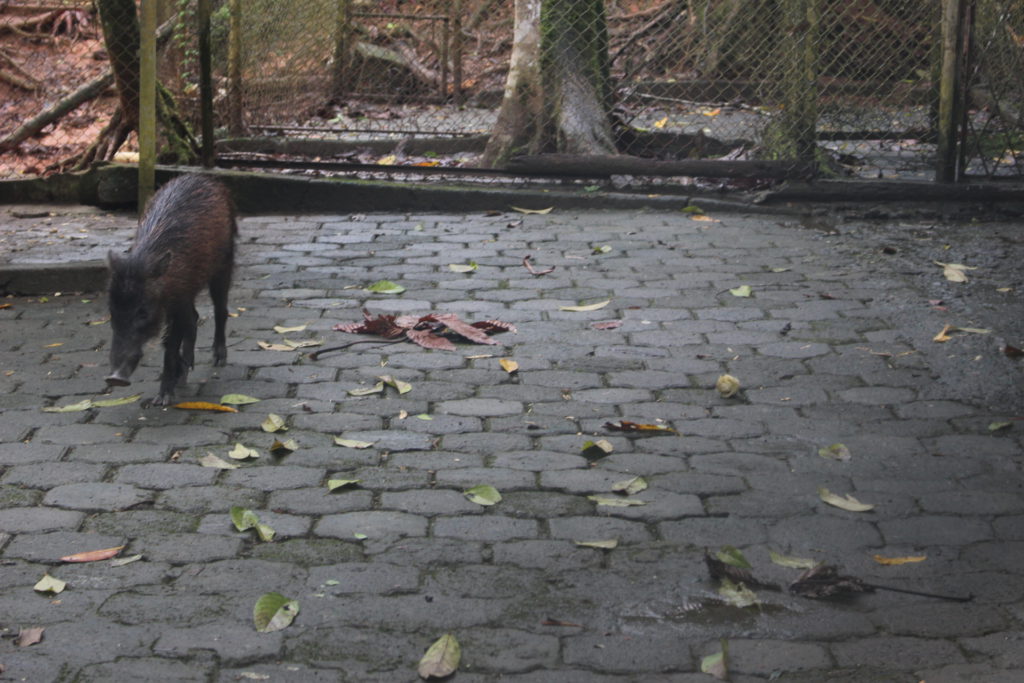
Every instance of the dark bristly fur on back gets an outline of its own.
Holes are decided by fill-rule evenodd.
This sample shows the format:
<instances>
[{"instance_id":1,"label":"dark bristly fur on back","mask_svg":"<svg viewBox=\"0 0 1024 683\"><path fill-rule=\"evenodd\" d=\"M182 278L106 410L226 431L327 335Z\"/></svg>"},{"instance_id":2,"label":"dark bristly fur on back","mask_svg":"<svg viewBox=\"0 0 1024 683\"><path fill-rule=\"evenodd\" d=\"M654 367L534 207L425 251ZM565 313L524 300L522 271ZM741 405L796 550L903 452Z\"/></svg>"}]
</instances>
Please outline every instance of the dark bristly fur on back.
<instances>
[{"instance_id":1,"label":"dark bristly fur on back","mask_svg":"<svg viewBox=\"0 0 1024 683\"><path fill-rule=\"evenodd\" d=\"M226 360L225 326L227 315L227 298L233 268L234 240L237 230L234 208L226 186L211 177L191 174L179 177L167 184L153 197L139 225L131 251L124 255L109 253L110 278L109 303L113 333L111 356L112 374L106 378L109 385L127 385L141 358L143 345L158 333L162 324L166 323L164 364L160 391L154 403L164 405L171 402L174 389L194 364L194 350L198 315L193 304L200 290L207 286L213 301L215 325L213 351L215 365L223 365Z\"/></svg>"}]
</instances>

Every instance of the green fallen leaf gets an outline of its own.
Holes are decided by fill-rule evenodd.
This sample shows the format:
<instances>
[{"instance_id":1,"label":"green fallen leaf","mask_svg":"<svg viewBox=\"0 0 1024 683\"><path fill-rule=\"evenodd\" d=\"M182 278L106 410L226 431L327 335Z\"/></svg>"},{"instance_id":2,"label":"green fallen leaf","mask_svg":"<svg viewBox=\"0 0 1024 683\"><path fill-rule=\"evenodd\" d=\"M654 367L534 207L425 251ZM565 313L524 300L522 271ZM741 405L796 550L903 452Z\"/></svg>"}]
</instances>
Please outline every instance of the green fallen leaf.
<instances>
[{"instance_id":1,"label":"green fallen leaf","mask_svg":"<svg viewBox=\"0 0 1024 683\"><path fill-rule=\"evenodd\" d=\"M407 290L402 286L390 281L382 280L368 286L365 291L382 294L399 294Z\"/></svg>"},{"instance_id":2,"label":"green fallen leaf","mask_svg":"<svg viewBox=\"0 0 1024 683\"><path fill-rule=\"evenodd\" d=\"M497 489L489 485L478 485L464 491L464 494L469 501L484 506L491 506L501 501L502 497Z\"/></svg>"},{"instance_id":3,"label":"green fallen leaf","mask_svg":"<svg viewBox=\"0 0 1024 683\"><path fill-rule=\"evenodd\" d=\"M58 594L65 590L67 583L62 580L45 573L44 575L33 587L34 590L41 593Z\"/></svg>"},{"instance_id":4,"label":"green fallen leaf","mask_svg":"<svg viewBox=\"0 0 1024 683\"><path fill-rule=\"evenodd\" d=\"M412 416L416 418L425 421L429 421L433 420L433 417L428 414L423 413Z\"/></svg>"},{"instance_id":5,"label":"green fallen leaf","mask_svg":"<svg viewBox=\"0 0 1024 683\"><path fill-rule=\"evenodd\" d=\"M514 206L510 206L512 210L525 214L538 214L542 215L550 213L554 207L550 207L542 209L531 209L518 207Z\"/></svg>"},{"instance_id":6,"label":"green fallen leaf","mask_svg":"<svg viewBox=\"0 0 1024 683\"><path fill-rule=\"evenodd\" d=\"M201 456L198 460L201 466L220 469L237 469L239 465L225 461L214 454L208 452L205 456Z\"/></svg>"},{"instance_id":7,"label":"green fallen leaf","mask_svg":"<svg viewBox=\"0 0 1024 683\"><path fill-rule=\"evenodd\" d=\"M273 329L276 332L280 334L284 334L304 331L307 328L308 324L301 324L303 325L289 327L281 326L274 326Z\"/></svg>"},{"instance_id":8,"label":"green fallen leaf","mask_svg":"<svg viewBox=\"0 0 1024 683\"><path fill-rule=\"evenodd\" d=\"M1000 421L998 422L993 422L988 425L988 430L993 432L1010 428L1012 426L1012 422L1006 421Z\"/></svg>"},{"instance_id":9,"label":"green fallen leaf","mask_svg":"<svg viewBox=\"0 0 1024 683\"><path fill-rule=\"evenodd\" d=\"M581 454L590 459L597 459L605 457L613 452L613 445L608 441L604 439L594 441L585 441L581 449Z\"/></svg>"},{"instance_id":10,"label":"green fallen leaf","mask_svg":"<svg viewBox=\"0 0 1024 683\"><path fill-rule=\"evenodd\" d=\"M646 501L634 499L618 497L610 497L599 495L590 495L586 497L600 506L615 507L625 507L645 505Z\"/></svg>"},{"instance_id":11,"label":"green fallen leaf","mask_svg":"<svg viewBox=\"0 0 1024 683\"><path fill-rule=\"evenodd\" d=\"M461 657L461 648L455 637L451 634L445 634L430 646L419 662L417 672L422 679L437 678L444 678L449 676L457 670Z\"/></svg>"},{"instance_id":12,"label":"green fallen leaf","mask_svg":"<svg viewBox=\"0 0 1024 683\"><path fill-rule=\"evenodd\" d=\"M266 633L283 629L290 625L299 611L299 603L275 592L271 592L260 597L254 605L253 616L254 624L257 631Z\"/></svg>"},{"instance_id":13,"label":"green fallen leaf","mask_svg":"<svg viewBox=\"0 0 1024 683\"><path fill-rule=\"evenodd\" d=\"M220 402L221 404L230 405L243 405L258 402L262 399L242 394L227 394L221 397Z\"/></svg>"},{"instance_id":14,"label":"green fallen leaf","mask_svg":"<svg viewBox=\"0 0 1024 683\"><path fill-rule=\"evenodd\" d=\"M270 413L267 417L260 425L263 431L270 433L281 431L287 431L287 427L283 418L276 414Z\"/></svg>"},{"instance_id":15,"label":"green fallen leaf","mask_svg":"<svg viewBox=\"0 0 1024 683\"><path fill-rule=\"evenodd\" d=\"M752 566L740 550L730 545L726 545L714 553L716 557L725 564L745 569L752 569Z\"/></svg>"},{"instance_id":16,"label":"green fallen leaf","mask_svg":"<svg viewBox=\"0 0 1024 683\"><path fill-rule=\"evenodd\" d=\"M334 443L339 446L356 449L365 449L374 445L374 442L369 442L351 439L342 438L341 436L334 436Z\"/></svg>"},{"instance_id":17,"label":"green fallen leaf","mask_svg":"<svg viewBox=\"0 0 1024 683\"><path fill-rule=\"evenodd\" d=\"M258 450L244 446L240 443L236 442L234 448L228 453L228 457L238 460L242 460L252 458L259 458Z\"/></svg>"},{"instance_id":18,"label":"green fallen leaf","mask_svg":"<svg viewBox=\"0 0 1024 683\"><path fill-rule=\"evenodd\" d=\"M820 457L841 461L848 461L852 457L848 447L841 443L836 443L826 447L821 448L817 451Z\"/></svg>"},{"instance_id":19,"label":"green fallen leaf","mask_svg":"<svg viewBox=\"0 0 1024 683\"><path fill-rule=\"evenodd\" d=\"M592 252L594 254L604 254L612 252L612 247L608 245L602 245L600 246L593 247Z\"/></svg>"},{"instance_id":20,"label":"green fallen leaf","mask_svg":"<svg viewBox=\"0 0 1024 683\"><path fill-rule=\"evenodd\" d=\"M628 479L613 483L611 490L618 493L622 493L628 495L633 495L648 488L648 483L641 476L636 476Z\"/></svg>"},{"instance_id":21,"label":"green fallen leaf","mask_svg":"<svg viewBox=\"0 0 1024 683\"><path fill-rule=\"evenodd\" d=\"M68 412L77 412L87 410L93 406L93 402L89 398L76 403L63 406L54 406L41 408L45 412L63 413Z\"/></svg>"},{"instance_id":22,"label":"green fallen leaf","mask_svg":"<svg viewBox=\"0 0 1024 683\"><path fill-rule=\"evenodd\" d=\"M607 540L581 541L574 541L575 545L582 547L587 547L601 549L613 549L617 547L618 543L618 539L609 539Z\"/></svg>"},{"instance_id":23,"label":"green fallen leaf","mask_svg":"<svg viewBox=\"0 0 1024 683\"><path fill-rule=\"evenodd\" d=\"M701 662L701 671L714 677L719 680L729 680L728 659L728 641L723 638L720 641L721 647L721 651L704 657Z\"/></svg>"},{"instance_id":24,"label":"green fallen leaf","mask_svg":"<svg viewBox=\"0 0 1024 683\"><path fill-rule=\"evenodd\" d=\"M800 569L810 569L816 567L820 562L816 560L808 558L802 558L783 555L769 549L769 555L772 562L777 565L789 568Z\"/></svg>"},{"instance_id":25,"label":"green fallen leaf","mask_svg":"<svg viewBox=\"0 0 1024 683\"><path fill-rule=\"evenodd\" d=\"M265 523L256 523L255 528L260 539L265 542L271 542L275 535L274 529Z\"/></svg>"},{"instance_id":26,"label":"green fallen leaf","mask_svg":"<svg viewBox=\"0 0 1024 683\"><path fill-rule=\"evenodd\" d=\"M826 488L818 488L819 497L827 504L849 511L856 512L865 512L874 509L875 505L862 503L851 495L847 494L843 497L831 492Z\"/></svg>"},{"instance_id":27,"label":"green fallen leaf","mask_svg":"<svg viewBox=\"0 0 1024 683\"><path fill-rule=\"evenodd\" d=\"M448 267L452 272L459 273L469 273L478 270L478 264L472 261L467 264L449 264Z\"/></svg>"},{"instance_id":28,"label":"green fallen leaf","mask_svg":"<svg viewBox=\"0 0 1024 683\"><path fill-rule=\"evenodd\" d=\"M358 540L364 540L368 538L369 537L365 534L360 532L353 532L353 537Z\"/></svg>"},{"instance_id":29,"label":"green fallen leaf","mask_svg":"<svg viewBox=\"0 0 1024 683\"><path fill-rule=\"evenodd\" d=\"M95 407L104 407L117 406L129 404L137 401L141 398L142 394L136 394L129 396L111 399L93 400L92 405Z\"/></svg>"},{"instance_id":30,"label":"green fallen leaf","mask_svg":"<svg viewBox=\"0 0 1024 683\"><path fill-rule=\"evenodd\" d=\"M294 439L289 439L283 442L275 438L269 449L271 453L278 456L287 455L299 449Z\"/></svg>"},{"instance_id":31,"label":"green fallen leaf","mask_svg":"<svg viewBox=\"0 0 1024 683\"><path fill-rule=\"evenodd\" d=\"M143 558L143 554L137 554L120 558L112 558L109 563L111 567L119 567L139 561Z\"/></svg>"},{"instance_id":32,"label":"green fallen leaf","mask_svg":"<svg viewBox=\"0 0 1024 683\"><path fill-rule=\"evenodd\" d=\"M330 492L331 491L348 486L355 485L361 481L358 479L331 479L327 481L327 486Z\"/></svg>"},{"instance_id":33,"label":"green fallen leaf","mask_svg":"<svg viewBox=\"0 0 1024 683\"><path fill-rule=\"evenodd\" d=\"M698 206L690 204L680 210L683 212L689 214L704 214L704 211Z\"/></svg>"},{"instance_id":34,"label":"green fallen leaf","mask_svg":"<svg viewBox=\"0 0 1024 683\"><path fill-rule=\"evenodd\" d=\"M748 285L742 285L735 288L728 289L733 296L738 297L744 298L752 296L752 288Z\"/></svg>"},{"instance_id":35,"label":"green fallen leaf","mask_svg":"<svg viewBox=\"0 0 1024 683\"><path fill-rule=\"evenodd\" d=\"M324 341L323 339L298 340L298 341L286 339L282 343L293 349L298 349L319 346L323 345Z\"/></svg>"},{"instance_id":36,"label":"green fallen leaf","mask_svg":"<svg viewBox=\"0 0 1024 683\"><path fill-rule=\"evenodd\" d=\"M348 394L352 396L363 396L383 392L384 390L384 386L383 382L378 382L371 387L352 389L347 391Z\"/></svg>"},{"instance_id":37,"label":"green fallen leaf","mask_svg":"<svg viewBox=\"0 0 1024 683\"><path fill-rule=\"evenodd\" d=\"M240 506L232 506L229 511L230 518L237 531L242 532L255 527L259 522L259 517L254 511Z\"/></svg>"},{"instance_id":38,"label":"green fallen leaf","mask_svg":"<svg viewBox=\"0 0 1024 683\"><path fill-rule=\"evenodd\" d=\"M755 605L759 602L756 594L742 583L734 584L729 578L722 578L720 584L718 593L725 599L728 604L739 608L743 608Z\"/></svg>"},{"instance_id":39,"label":"green fallen leaf","mask_svg":"<svg viewBox=\"0 0 1024 683\"><path fill-rule=\"evenodd\" d=\"M406 382L396 379L390 375L378 376L383 383L396 389L400 395L407 393L412 390L412 385Z\"/></svg>"},{"instance_id":40,"label":"green fallen leaf","mask_svg":"<svg viewBox=\"0 0 1024 683\"><path fill-rule=\"evenodd\" d=\"M582 312L593 311L601 309L608 305L611 301L611 299L600 302L586 305L568 306L560 306L559 310L563 311L578 312Z\"/></svg>"}]
</instances>

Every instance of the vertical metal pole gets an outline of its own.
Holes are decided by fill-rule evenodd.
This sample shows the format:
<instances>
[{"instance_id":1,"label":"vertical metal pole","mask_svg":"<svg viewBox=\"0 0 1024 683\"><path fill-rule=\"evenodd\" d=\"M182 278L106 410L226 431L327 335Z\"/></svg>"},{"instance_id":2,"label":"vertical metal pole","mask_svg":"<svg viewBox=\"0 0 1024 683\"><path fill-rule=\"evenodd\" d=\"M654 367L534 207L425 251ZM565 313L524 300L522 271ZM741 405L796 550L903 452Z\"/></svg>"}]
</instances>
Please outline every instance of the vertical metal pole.
<instances>
[{"instance_id":1,"label":"vertical metal pole","mask_svg":"<svg viewBox=\"0 0 1024 683\"><path fill-rule=\"evenodd\" d=\"M966 0L943 0L941 25L942 41L942 63L940 79L937 126L937 137L936 182L954 182L957 178L957 127L961 117L958 111L960 72L961 38Z\"/></svg>"},{"instance_id":2,"label":"vertical metal pole","mask_svg":"<svg viewBox=\"0 0 1024 683\"><path fill-rule=\"evenodd\" d=\"M440 54L441 70L441 79L440 98L441 102L446 102L448 93L449 59L450 23L450 18L446 16L442 21L441 56Z\"/></svg>"},{"instance_id":3,"label":"vertical metal pole","mask_svg":"<svg viewBox=\"0 0 1024 683\"><path fill-rule=\"evenodd\" d=\"M210 0L198 0L197 8L199 64L200 119L201 139L201 162L204 167L211 168L214 164L213 110L212 65L210 26L211 5Z\"/></svg>"},{"instance_id":4,"label":"vertical metal pole","mask_svg":"<svg viewBox=\"0 0 1024 683\"><path fill-rule=\"evenodd\" d=\"M463 5L462 0L454 0L452 8L452 44L451 53L452 57L454 103L459 106L463 101L462 83L463 79L463 40L462 19Z\"/></svg>"},{"instance_id":5,"label":"vertical metal pole","mask_svg":"<svg viewBox=\"0 0 1024 683\"><path fill-rule=\"evenodd\" d=\"M138 132L139 152L138 179L138 209L141 216L155 187L156 137L156 23L157 0L141 0L139 69L140 67Z\"/></svg>"},{"instance_id":6,"label":"vertical metal pole","mask_svg":"<svg viewBox=\"0 0 1024 683\"><path fill-rule=\"evenodd\" d=\"M352 37L351 4L349 0L336 0L336 15L334 59L332 85L332 97L338 105L343 104L345 96L351 91L354 81L352 72Z\"/></svg>"},{"instance_id":7,"label":"vertical metal pole","mask_svg":"<svg viewBox=\"0 0 1024 683\"><path fill-rule=\"evenodd\" d=\"M242 4L241 0L229 0L229 35L228 58L228 96L229 118L228 126L230 134L234 136L239 136L243 134L242 113L241 37L241 20Z\"/></svg>"}]
</instances>

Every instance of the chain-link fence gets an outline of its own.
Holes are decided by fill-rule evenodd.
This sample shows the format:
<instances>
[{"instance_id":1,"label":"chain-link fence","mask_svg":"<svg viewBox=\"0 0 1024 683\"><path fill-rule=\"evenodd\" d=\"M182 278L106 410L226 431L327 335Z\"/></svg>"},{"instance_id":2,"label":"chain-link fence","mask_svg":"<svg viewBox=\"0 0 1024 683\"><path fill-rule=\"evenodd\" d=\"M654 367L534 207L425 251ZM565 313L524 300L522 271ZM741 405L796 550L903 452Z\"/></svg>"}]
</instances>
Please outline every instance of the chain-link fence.
<instances>
[{"instance_id":1,"label":"chain-link fence","mask_svg":"<svg viewBox=\"0 0 1024 683\"><path fill-rule=\"evenodd\" d=\"M331 170L387 165L433 170L478 168L503 158L492 149L499 132L515 129L511 154L614 152L666 162L695 160L806 162L827 174L869 177L934 178L941 50L941 0L545 0L536 17L515 17L517 3L501 0L212 0L214 111L219 163L262 165L315 162ZM0 90L0 176L37 171L85 148L119 107L109 89L12 145L3 142L42 111L109 71L115 51L103 43L100 23L90 4L67 5L39 28L0 32L0 75L13 63L38 81L38 90L20 89L4 77ZM1019 0L965 0L972 38L961 76L968 98L958 125L962 169L973 175L1022 175L1024 10ZM196 0L163 0L161 42L159 74L186 120L196 127L199 117ZM13 0L0 6L0 18L10 20L29 3ZM513 84L520 108L501 107L507 84ZM134 0L95 0L100 7L135 5ZM570 139L583 130L594 139L579 146ZM574 99L589 87L591 98Z\"/></svg>"}]
</instances>

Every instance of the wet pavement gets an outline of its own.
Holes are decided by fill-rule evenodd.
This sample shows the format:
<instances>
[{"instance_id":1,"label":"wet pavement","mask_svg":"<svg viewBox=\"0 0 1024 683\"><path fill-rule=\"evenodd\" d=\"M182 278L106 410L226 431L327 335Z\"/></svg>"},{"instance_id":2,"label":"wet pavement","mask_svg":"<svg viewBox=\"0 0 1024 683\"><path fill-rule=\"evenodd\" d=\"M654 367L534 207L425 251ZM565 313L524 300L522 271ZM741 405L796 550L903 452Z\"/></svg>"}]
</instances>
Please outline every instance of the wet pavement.
<instances>
[{"instance_id":1,"label":"wet pavement","mask_svg":"<svg viewBox=\"0 0 1024 683\"><path fill-rule=\"evenodd\" d=\"M427 646L448 632L463 646L457 681L709 681L700 663L727 643L732 681L1019 681L1024 679L1024 393L1021 362L1003 349L1024 346L1024 236L1016 223L830 220L715 212L559 211L545 215L413 214L254 216L243 219L225 368L210 367L211 308L202 298L197 364L179 399L216 402L231 392L261 398L231 414L148 408L140 402L68 412L43 411L89 399L156 394L161 353L151 344L132 386L102 397L110 332L102 293L0 298L0 420L0 680L412 681ZM89 210L33 217L30 207L6 208L0 235L10 247L0 266L97 260L131 235L132 217ZM494 334L499 346L460 344L455 352L366 342L310 361L307 348L269 351L259 346L316 339L332 345L363 339L330 328L360 319L363 307L373 314L457 313L465 321L496 319L515 324L517 333ZM881 590L835 600L804 597L785 590L801 571L772 563L770 552L827 563L870 584L974 598L965 603ZM739 548L752 566L757 604L736 608L722 598L703 558L727 545ZM300 602L299 615L284 630L259 634L251 617L256 600L272 590ZM232 527L231 506L249 508L277 532L270 543ZM132 563L62 563L62 556L121 545ZM353 395L383 374L410 384L411 391ZM855 513L823 503L821 488L875 506ZM503 498L491 507L470 502L462 492L477 485L493 485ZM966 283L949 282L934 261L972 266ZM743 383L739 395L723 399L713 386L723 372ZM624 420L674 429L623 434L604 426ZM57 596L32 590L46 573L68 583ZM406 287L400 295L372 294L365 287L382 279ZM266 433L260 426L270 412L284 417L288 432ZM820 456L818 450L840 442L850 451L845 462ZM227 455L237 443L259 450L257 459L234 461ZM18 647L18 632L43 626L42 642ZM611 489L640 476L649 488L626 496ZM210 453L239 467L219 470L199 464ZM613 447L603 458L583 446L601 438ZM274 439L296 441L291 454L271 454ZM926 559L890 567L873 556ZM335 445L335 437L373 444L364 448ZM329 493L328 480L359 480ZM563 310L608 300L598 311ZM454 273L449 264L471 264L472 273ZM934 342L945 324L962 328ZM501 367L502 357L519 363L513 374ZM610 549L580 542L617 541Z\"/></svg>"}]
</instances>

